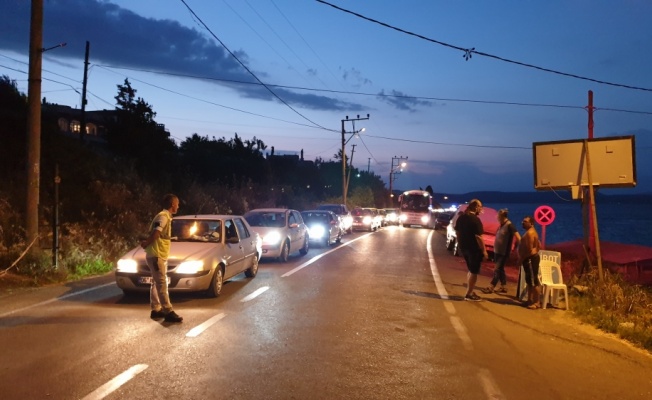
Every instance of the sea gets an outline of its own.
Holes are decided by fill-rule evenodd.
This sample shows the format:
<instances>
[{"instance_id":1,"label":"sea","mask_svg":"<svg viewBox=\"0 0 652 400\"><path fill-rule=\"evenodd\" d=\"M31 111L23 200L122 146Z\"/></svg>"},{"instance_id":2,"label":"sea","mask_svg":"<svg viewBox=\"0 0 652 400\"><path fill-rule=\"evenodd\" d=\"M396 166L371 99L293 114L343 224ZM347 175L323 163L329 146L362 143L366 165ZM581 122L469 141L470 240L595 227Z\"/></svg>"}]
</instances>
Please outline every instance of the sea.
<instances>
[{"instance_id":1,"label":"sea","mask_svg":"<svg viewBox=\"0 0 652 400\"><path fill-rule=\"evenodd\" d=\"M652 212L648 212L648 208L652 209L652 203L596 203L595 207L599 241L641 245L652 248ZM493 208L497 210L504 208L508 209L508 216L522 234L521 220L526 216L534 216L537 209L541 206L551 207L552 212L546 215L554 216L551 223L545 227L539 224L534 225L541 239L545 232L545 246L584 238L583 227L582 206L580 201L570 201L563 203L548 204L532 203L485 203L484 206Z\"/></svg>"}]
</instances>

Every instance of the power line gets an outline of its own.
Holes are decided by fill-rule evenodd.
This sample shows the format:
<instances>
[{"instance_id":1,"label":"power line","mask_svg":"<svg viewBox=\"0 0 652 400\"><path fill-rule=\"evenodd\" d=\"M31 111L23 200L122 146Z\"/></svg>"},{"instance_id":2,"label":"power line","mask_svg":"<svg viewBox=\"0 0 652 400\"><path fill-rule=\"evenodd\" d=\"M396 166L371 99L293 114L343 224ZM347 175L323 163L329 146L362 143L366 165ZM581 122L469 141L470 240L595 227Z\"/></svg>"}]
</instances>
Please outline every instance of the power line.
<instances>
[{"instance_id":1,"label":"power line","mask_svg":"<svg viewBox=\"0 0 652 400\"><path fill-rule=\"evenodd\" d=\"M518 65L560 75L601 84L643 91L652 91L652 89L628 85L609 82L581 76L575 74L567 73L522 62L513 60L483 52L477 51L473 48L464 48L459 46L453 45L433 39L391 25L365 16L361 14L348 10L322 0L316 0L316 1L346 13L353 15L357 17L406 34L437 44L464 52L463 57L468 61L475 54Z\"/></svg>"},{"instance_id":2,"label":"power line","mask_svg":"<svg viewBox=\"0 0 652 400\"><path fill-rule=\"evenodd\" d=\"M204 27L222 46L248 73L275 97L284 104L291 110L304 119L314 125L320 128L326 130L330 130L313 121L308 118L295 109L272 90L259 79L237 56L217 37L203 21L192 9L186 2L185 0L180 0L186 7L190 12Z\"/></svg>"},{"instance_id":3,"label":"power line","mask_svg":"<svg viewBox=\"0 0 652 400\"><path fill-rule=\"evenodd\" d=\"M549 108L572 109L580 109L585 110L584 106L565 105L561 104L531 103L490 100L462 99L426 96L415 96L378 93L333 90L329 89L322 89L266 83L267 86L286 89L341 94L354 95L374 97L424 100L446 102L453 102L485 104ZM249 85L260 85L260 83L234 80L202 76L159 71L122 66L95 64L95 66L102 67L109 69L121 69L163 75L213 81L220 81L230 83ZM652 115L652 112L620 109L595 107L594 110L621 112Z\"/></svg>"},{"instance_id":4,"label":"power line","mask_svg":"<svg viewBox=\"0 0 652 400\"><path fill-rule=\"evenodd\" d=\"M428 141L397 138L395 138L366 134L366 136L380 139L413 143L419 143L440 145L449 146L467 147L482 148L507 149L517 149L521 150L524 149L531 150L531 147L512 146L496 145L479 145L471 144L449 143Z\"/></svg>"}]
</instances>

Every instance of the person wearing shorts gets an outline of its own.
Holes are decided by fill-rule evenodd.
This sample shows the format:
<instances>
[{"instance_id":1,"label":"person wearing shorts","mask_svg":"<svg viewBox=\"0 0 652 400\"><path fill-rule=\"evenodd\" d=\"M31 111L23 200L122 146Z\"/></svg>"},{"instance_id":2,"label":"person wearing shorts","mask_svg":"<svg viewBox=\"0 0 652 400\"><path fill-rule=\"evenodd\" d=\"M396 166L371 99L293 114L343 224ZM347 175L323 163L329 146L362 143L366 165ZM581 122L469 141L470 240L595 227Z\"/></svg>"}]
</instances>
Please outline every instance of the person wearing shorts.
<instances>
[{"instance_id":1,"label":"person wearing shorts","mask_svg":"<svg viewBox=\"0 0 652 400\"><path fill-rule=\"evenodd\" d=\"M467 290L464 297L465 301L481 301L481 298L473 291L481 268L481 264L484 259L488 258L488 254L483 241L482 235L484 230L482 222L478 216L482 210L482 204L479 199L474 199L469 202L466 212L458 217L454 227L458 244L466 263L468 271L467 276Z\"/></svg>"},{"instance_id":2,"label":"person wearing shorts","mask_svg":"<svg viewBox=\"0 0 652 400\"><path fill-rule=\"evenodd\" d=\"M522 237L518 247L519 260L517 264L523 266L527 288L528 298L526 305L529 309L536 309L540 308L540 302L541 284L539 280L539 268L540 258L539 253L540 247L540 243L538 235L534 227L534 222L532 216L526 216L522 222L522 226L526 231Z\"/></svg>"}]
</instances>

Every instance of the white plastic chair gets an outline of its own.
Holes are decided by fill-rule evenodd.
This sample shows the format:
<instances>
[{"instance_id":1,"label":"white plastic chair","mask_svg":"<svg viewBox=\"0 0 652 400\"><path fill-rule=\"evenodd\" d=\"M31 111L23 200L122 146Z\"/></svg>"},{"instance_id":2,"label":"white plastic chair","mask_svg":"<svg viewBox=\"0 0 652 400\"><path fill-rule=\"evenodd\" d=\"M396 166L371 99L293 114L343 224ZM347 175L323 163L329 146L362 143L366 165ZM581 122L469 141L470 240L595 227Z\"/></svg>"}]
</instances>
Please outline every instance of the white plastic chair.
<instances>
[{"instance_id":1,"label":"white plastic chair","mask_svg":"<svg viewBox=\"0 0 652 400\"><path fill-rule=\"evenodd\" d=\"M564 291L564 298L567 311L569 308L569 304L568 287L564 284L560 266L553 262L548 260L541 260L540 265L541 282L544 291L542 308L545 309L552 296L555 307L557 304L560 291ZM555 281L555 274L558 281Z\"/></svg>"}]
</instances>

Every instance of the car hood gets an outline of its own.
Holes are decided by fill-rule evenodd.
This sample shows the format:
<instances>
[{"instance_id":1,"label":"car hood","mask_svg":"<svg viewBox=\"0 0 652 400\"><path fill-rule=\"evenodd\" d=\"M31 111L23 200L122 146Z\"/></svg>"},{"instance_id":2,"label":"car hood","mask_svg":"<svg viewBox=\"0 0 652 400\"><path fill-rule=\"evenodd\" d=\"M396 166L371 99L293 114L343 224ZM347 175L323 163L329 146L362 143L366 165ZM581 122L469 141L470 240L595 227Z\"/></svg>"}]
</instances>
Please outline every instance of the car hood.
<instances>
[{"instance_id":1,"label":"car hood","mask_svg":"<svg viewBox=\"0 0 652 400\"><path fill-rule=\"evenodd\" d=\"M188 242L172 242L171 245L170 252L168 260L181 260L181 261L189 259L194 260L204 258L209 252L214 251L214 248L224 246L220 243ZM123 259L129 257L139 261L143 261L144 262L146 255L145 251L140 246L133 249L124 256Z\"/></svg>"}]
</instances>

